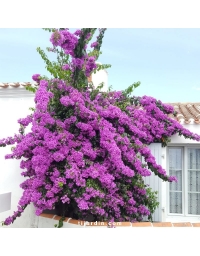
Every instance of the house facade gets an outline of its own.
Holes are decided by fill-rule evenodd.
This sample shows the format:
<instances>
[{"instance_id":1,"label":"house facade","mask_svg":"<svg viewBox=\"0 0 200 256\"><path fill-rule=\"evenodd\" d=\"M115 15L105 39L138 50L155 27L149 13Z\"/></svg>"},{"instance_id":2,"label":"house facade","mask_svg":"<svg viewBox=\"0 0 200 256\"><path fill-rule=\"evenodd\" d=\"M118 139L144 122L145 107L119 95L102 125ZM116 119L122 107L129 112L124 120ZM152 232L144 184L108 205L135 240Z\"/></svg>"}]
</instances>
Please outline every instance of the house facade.
<instances>
[{"instance_id":1,"label":"house facade","mask_svg":"<svg viewBox=\"0 0 200 256\"><path fill-rule=\"evenodd\" d=\"M162 148L161 145L156 143L149 145L158 163L166 170L168 175L176 176L178 179L178 183L172 182L174 183L163 182L153 174L145 179L146 183L150 185L155 191L159 191L159 196L158 194L160 205L154 215L154 221L173 222L200 222L200 143L189 139L186 139L177 135L173 135L170 142L166 148ZM200 103L168 103L173 106L178 113L176 120L181 123L183 127L194 133L200 134Z\"/></svg>"},{"instance_id":2,"label":"house facade","mask_svg":"<svg viewBox=\"0 0 200 256\"><path fill-rule=\"evenodd\" d=\"M162 148L160 143L151 144L150 148L158 163L166 170L168 174L176 176L179 182L170 184L162 181L153 174L149 177L145 177L145 182L151 186L153 190L158 191L158 197L160 204L153 216L153 221L172 222L200 222L200 143L174 135L171 139L171 141L166 148ZM34 94L25 89L26 83L13 83L5 84L0 84L0 118L1 122L0 131L0 137L3 138L10 136L18 132L19 127L17 123L17 120L26 116L31 113L30 107L34 107ZM22 193L22 189L18 186L25 179L20 175L21 171L18 160L5 160L4 156L10 153L11 147L0 148L0 204L5 211L0 212L0 222L10 215L16 210L17 205ZM178 112L177 120L186 128L195 133L200 134L200 103L172 104ZM38 219L35 215L34 208L31 204L23 213L23 217L17 219L10 227L36 227ZM96 85L102 82L102 77L105 76L103 80L107 87L107 73L103 73L101 76L93 75L92 79ZM7 206L9 203L1 195L7 195L11 192L11 205L9 211ZM6 205L5 209L2 205Z\"/></svg>"}]
</instances>

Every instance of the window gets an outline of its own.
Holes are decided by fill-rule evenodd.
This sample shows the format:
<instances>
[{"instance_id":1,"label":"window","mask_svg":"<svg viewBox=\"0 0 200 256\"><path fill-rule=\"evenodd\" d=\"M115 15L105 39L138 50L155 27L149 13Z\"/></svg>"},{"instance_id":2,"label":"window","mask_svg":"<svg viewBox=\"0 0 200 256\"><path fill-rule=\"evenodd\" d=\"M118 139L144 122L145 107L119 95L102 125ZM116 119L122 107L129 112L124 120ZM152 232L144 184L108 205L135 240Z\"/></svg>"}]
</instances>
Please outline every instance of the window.
<instances>
[{"instance_id":1,"label":"window","mask_svg":"<svg viewBox=\"0 0 200 256\"><path fill-rule=\"evenodd\" d=\"M168 147L168 160L169 158L168 166L169 174L178 177L178 183L173 182L169 184L169 214L194 215L200 215L200 148L189 146L185 146L181 147Z\"/></svg>"}]
</instances>

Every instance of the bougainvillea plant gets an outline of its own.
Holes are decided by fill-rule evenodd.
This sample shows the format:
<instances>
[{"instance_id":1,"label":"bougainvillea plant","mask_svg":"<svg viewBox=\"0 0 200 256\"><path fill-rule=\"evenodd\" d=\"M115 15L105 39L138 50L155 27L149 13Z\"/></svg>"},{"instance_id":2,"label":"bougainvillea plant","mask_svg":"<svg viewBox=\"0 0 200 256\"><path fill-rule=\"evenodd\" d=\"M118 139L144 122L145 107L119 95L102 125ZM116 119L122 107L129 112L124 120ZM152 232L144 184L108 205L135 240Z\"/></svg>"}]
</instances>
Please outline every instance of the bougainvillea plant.
<instances>
[{"instance_id":1,"label":"bougainvillea plant","mask_svg":"<svg viewBox=\"0 0 200 256\"><path fill-rule=\"evenodd\" d=\"M27 179L20 186L24 191L18 205L18 210L4 221L3 225L9 225L20 215L29 204L33 203L36 209L36 215L40 215L43 211L55 209L58 205L62 206L62 215L58 227L62 227L62 221L66 216L87 221L91 216L94 221L141 221L146 215L150 219L157 206L156 196L144 182L143 178L152 174L158 175L163 181L176 182L176 177L168 176L163 168L157 163L148 146L152 143L159 142L165 147L169 139L174 133L200 142L200 136L192 133L184 128L177 122L169 117L169 114L176 114L171 106L164 104L160 101L148 96L138 97L131 96L133 89L137 87L139 83L134 84L124 91L110 91L104 92L100 90L102 86L95 88L86 80L92 73L107 66L96 64L100 51L105 29L99 29L99 34L96 41L91 44L91 51L86 48L97 29L80 29L73 33L66 29L48 29L52 34L50 40L53 46L50 50L58 54L57 62L50 62L44 52L38 47L38 51L45 61L52 78L48 79L38 74L33 75L33 80L37 81L37 87L28 89L35 91L35 108L32 114L19 120L20 127L18 135L0 140L0 146L13 145L12 153L5 156L6 159L21 159L20 168L25 170L20 174ZM31 124L31 132L25 133L25 128Z\"/></svg>"}]
</instances>

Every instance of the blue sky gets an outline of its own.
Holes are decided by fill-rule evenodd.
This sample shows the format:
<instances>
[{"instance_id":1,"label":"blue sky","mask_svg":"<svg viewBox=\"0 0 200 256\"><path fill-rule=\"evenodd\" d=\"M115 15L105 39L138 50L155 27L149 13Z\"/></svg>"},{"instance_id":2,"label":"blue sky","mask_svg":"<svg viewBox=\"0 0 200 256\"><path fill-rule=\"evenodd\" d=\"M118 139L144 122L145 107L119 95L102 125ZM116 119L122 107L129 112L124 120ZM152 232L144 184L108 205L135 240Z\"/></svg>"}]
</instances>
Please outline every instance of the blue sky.
<instances>
[{"instance_id":1,"label":"blue sky","mask_svg":"<svg viewBox=\"0 0 200 256\"><path fill-rule=\"evenodd\" d=\"M172 28L167 29L155 28L143 28L113 29L109 28L105 34L102 48L103 54L100 56L99 61L106 64L110 64L113 66L108 70L109 80L109 85L112 85L115 90L120 90L125 88L134 82L140 81L141 85L133 93L140 96L145 95L152 96L165 102L200 102L200 29L186 29L182 28L178 29ZM39 46L44 49L51 45L49 41L50 33L40 29L12 29L10 28L6 29L0 28L0 82L15 82L30 81L33 74L38 73L48 75L43 61L35 49Z\"/></svg>"}]
</instances>

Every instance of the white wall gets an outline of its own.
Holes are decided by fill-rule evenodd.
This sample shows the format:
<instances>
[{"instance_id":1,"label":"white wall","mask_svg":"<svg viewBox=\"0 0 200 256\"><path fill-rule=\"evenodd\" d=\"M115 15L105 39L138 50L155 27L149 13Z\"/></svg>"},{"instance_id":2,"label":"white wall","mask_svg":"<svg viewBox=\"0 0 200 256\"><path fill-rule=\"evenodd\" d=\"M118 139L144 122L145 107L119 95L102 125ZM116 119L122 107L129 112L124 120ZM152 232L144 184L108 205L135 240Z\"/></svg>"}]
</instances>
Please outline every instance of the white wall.
<instances>
[{"instance_id":1,"label":"white wall","mask_svg":"<svg viewBox=\"0 0 200 256\"><path fill-rule=\"evenodd\" d=\"M173 135L171 138L171 142L170 142L171 144L175 143L175 144L182 143L189 144L187 143L192 144L199 144L199 142L193 140L187 139L186 139L182 136ZM191 131L192 132L200 135L200 126L199 124L195 124L192 120L190 124L182 124L182 126L186 129Z\"/></svg>"},{"instance_id":2,"label":"white wall","mask_svg":"<svg viewBox=\"0 0 200 256\"><path fill-rule=\"evenodd\" d=\"M23 118L32 112L27 108L34 107L34 102L33 98L34 94L27 91L23 88L15 88L11 89L7 88L8 89L1 89L0 98L0 123L1 121L0 130L0 139L5 138L9 136L12 136L16 133L18 133L19 126L17 122L18 118ZM11 192L11 210L4 212L0 213L0 222L4 220L8 216L12 215L13 211L16 211L18 202L22 194L22 190L18 185L23 182L24 178L19 174L23 171L19 168L20 160L12 159L5 160L4 156L10 153L11 145L6 147L0 147L0 194L7 192ZM31 207L28 207L23 214L23 217L18 219L11 225L8 227L29 227L33 210ZM15 98L17 94L20 98Z\"/></svg>"},{"instance_id":3,"label":"white wall","mask_svg":"<svg viewBox=\"0 0 200 256\"><path fill-rule=\"evenodd\" d=\"M92 76L92 80L95 87L96 87L102 83L103 81L104 85L104 88L103 86L102 91L107 91L108 89L108 74L106 70L101 70L95 73L97 74L94 74L93 72Z\"/></svg>"}]
</instances>

